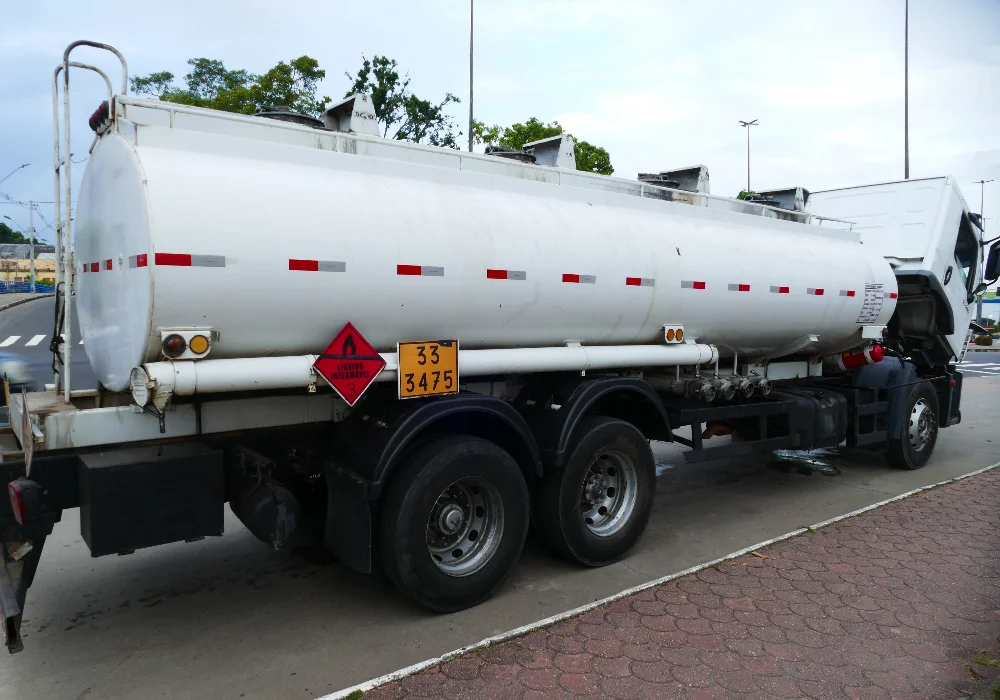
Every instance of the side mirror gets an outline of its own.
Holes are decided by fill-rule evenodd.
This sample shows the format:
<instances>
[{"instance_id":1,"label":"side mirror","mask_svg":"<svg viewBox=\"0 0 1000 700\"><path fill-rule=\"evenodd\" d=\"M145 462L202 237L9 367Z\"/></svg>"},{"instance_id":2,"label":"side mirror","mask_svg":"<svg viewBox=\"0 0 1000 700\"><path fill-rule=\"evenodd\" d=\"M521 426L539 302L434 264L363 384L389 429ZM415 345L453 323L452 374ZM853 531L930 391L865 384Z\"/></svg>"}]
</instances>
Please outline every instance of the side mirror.
<instances>
[{"instance_id":1,"label":"side mirror","mask_svg":"<svg viewBox=\"0 0 1000 700\"><path fill-rule=\"evenodd\" d=\"M993 282L1000 278L1000 241L992 245L990 249L984 271L983 281L988 284Z\"/></svg>"}]
</instances>

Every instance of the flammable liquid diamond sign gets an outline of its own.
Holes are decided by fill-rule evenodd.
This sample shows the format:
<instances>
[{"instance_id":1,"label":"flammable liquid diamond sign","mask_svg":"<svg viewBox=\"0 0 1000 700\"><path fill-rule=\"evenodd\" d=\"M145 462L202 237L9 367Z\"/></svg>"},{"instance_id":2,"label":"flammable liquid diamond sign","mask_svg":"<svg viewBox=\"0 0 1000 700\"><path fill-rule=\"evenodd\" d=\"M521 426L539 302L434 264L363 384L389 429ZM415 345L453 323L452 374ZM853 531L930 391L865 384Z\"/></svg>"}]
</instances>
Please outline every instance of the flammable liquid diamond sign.
<instances>
[{"instance_id":1,"label":"flammable liquid diamond sign","mask_svg":"<svg viewBox=\"0 0 1000 700\"><path fill-rule=\"evenodd\" d=\"M315 362L313 367L351 407L356 403L386 365L385 361L372 345L359 333L351 323L347 323L335 337Z\"/></svg>"}]
</instances>

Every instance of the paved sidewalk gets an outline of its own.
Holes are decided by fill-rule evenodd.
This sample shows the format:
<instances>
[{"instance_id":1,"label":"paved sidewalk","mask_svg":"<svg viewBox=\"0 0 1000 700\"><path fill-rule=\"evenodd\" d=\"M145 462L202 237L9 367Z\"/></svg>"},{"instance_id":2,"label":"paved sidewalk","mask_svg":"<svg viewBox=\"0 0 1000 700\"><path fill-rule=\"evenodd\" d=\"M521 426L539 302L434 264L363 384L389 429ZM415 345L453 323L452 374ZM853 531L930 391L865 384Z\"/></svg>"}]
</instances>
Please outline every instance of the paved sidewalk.
<instances>
[{"instance_id":1,"label":"paved sidewalk","mask_svg":"<svg viewBox=\"0 0 1000 700\"><path fill-rule=\"evenodd\" d=\"M575 697L630 698L920 698L943 699L972 697L993 699L1000 674L1000 469L994 469L770 546L760 551L649 589L505 643L473 652L363 694L365 700L419 697L518 699Z\"/></svg>"}]
</instances>

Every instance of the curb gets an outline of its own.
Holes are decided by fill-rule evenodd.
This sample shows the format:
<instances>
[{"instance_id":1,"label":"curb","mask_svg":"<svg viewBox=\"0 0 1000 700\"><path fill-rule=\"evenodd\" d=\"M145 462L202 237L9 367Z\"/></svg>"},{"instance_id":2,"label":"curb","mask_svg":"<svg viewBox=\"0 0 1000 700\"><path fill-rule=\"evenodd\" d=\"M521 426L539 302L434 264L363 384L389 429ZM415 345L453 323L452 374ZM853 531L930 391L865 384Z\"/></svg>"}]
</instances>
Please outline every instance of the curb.
<instances>
[{"instance_id":1,"label":"curb","mask_svg":"<svg viewBox=\"0 0 1000 700\"><path fill-rule=\"evenodd\" d=\"M742 556L759 549L833 524L923 492L956 482L991 470L1000 466L999 462L966 474L915 489L833 518L774 537L705 563L649 581L596 601L484 639L480 641L342 690L320 697L315 700L344 700L357 697L384 684L400 680L433 666L466 654L508 641L631 595Z\"/></svg>"},{"instance_id":2,"label":"curb","mask_svg":"<svg viewBox=\"0 0 1000 700\"><path fill-rule=\"evenodd\" d=\"M35 296L22 299L0 306L0 311L2 311L38 299L52 297L56 295L53 293L48 293L46 294L42 294Z\"/></svg>"}]
</instances>

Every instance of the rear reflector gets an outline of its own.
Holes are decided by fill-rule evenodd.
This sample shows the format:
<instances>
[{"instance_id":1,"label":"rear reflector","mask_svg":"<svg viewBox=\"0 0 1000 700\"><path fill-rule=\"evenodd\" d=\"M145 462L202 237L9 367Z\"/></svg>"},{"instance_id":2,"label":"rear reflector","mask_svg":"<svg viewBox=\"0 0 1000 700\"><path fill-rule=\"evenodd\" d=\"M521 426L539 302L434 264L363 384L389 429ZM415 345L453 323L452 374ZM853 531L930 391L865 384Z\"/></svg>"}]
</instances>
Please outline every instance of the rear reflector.
<instances>
[{"instance_id":1,"label":"rear reflector","mask_svg":"<svg viewBox=\"0 0 1000 700\"><path fill-rule=\"evenodd\" d=\"M18 481L16 480L8 483L8 490L11 506L15 520L22 525L26 524L26 510L24 502L24 496L22 488Z\"/></svg>"}]
</instances>

